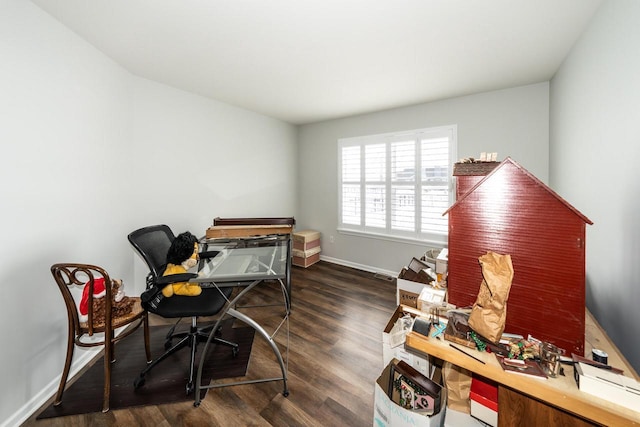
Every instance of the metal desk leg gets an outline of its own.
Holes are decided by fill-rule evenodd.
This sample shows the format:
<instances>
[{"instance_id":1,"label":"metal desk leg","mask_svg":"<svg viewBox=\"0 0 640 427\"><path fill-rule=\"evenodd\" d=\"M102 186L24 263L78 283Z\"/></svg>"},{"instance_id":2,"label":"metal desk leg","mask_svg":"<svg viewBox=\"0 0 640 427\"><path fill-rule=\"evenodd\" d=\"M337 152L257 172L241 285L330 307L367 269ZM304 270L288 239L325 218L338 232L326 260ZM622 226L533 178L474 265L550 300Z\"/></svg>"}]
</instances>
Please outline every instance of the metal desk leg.
<instances>
[{"instance_id":1,"label":"metal desk leg","mask_svg":"<svg viewBox=\"0 0 640 427\"><path fill-rule=\"evenodd\" d=\"M292 304L291 297L292 299L291 284L291 278L292 256L292 239L290 234L287 243L287 256L285 276L287 296L287 313L290 313L292 308Z\"/></svg>"},{"instance_id":2,"label":"metal desk leg","mask_svg":"<svg viewBox=\"0 0 640 427\"><path fill-rule=\"evenodd\" d=\"M274 341L265 330L265 329L251 318L244 314L232 308L228 310L228 314L238 319L252 327L264 337L267 342L268 342L277 358L281 368L283 384L284 388L283 393L284 397L288 396L289 392L287 387L286 370L282 356L279 349Z\"/></svg>"},{"instance_id":3,"label":"metal desk leg","mask_svg":"<svg viewBox=\"0 0 640 427\"><path fill-rule=\"evenodd\" d=\"M194 406L198 407L201 401L200 396L200 390L235 385L275 381L283 380L283 394L286 398L289 394L287 386L286 369L282 356L275 342L269 335L264 328L248 316L238 311L234 308L241 297L262 281L255 281L238 294L228 305L221 316L217 320L205 344L198 368L195 389L195 397ZM282 377L242 381L238 382L223 384L202 386L202 369L207 353L208 347L215 333L227 315L234 317L250 326L260 333L268 342L277 358L281 368ZM288 295L284 295L286 305L288 301ZM285 315L287 319L289 315L288 309ZM282 287L287 288L280 282Z\"/></svg>"}]
</instances>

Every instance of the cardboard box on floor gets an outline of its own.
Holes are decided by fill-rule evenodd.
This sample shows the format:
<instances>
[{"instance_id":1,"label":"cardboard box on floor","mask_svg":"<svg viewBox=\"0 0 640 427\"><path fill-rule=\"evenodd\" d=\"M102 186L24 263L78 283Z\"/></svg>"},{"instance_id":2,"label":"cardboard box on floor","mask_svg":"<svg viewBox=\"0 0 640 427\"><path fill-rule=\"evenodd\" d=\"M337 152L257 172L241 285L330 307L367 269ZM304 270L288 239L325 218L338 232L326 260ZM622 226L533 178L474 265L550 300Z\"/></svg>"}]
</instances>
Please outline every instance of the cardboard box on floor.
<instances>
[{"instance_id":1,"label":"cardboard box on floor","mask_svg":"<svg viewBox=\"0 0 640 427\"><path fill-rule=\"evenodd\" d=\"M404 338L400 345L396 345L398 337L391 337L390 332L397 320L406 313L410 314L414 317L421 314L418 310L404 305L399 305L391 317L382 333L383 351L383 366L388 365L391 360L395 358L404 361L412 367L424 375L430 378L431 376L429 360L427 356L420 355L412 353L406 350L404 346Z\"/></svg>"},{"instance_id":2,"label":"cardboard box on floor","mask_svg":"<svg viewBox=\"0 0 640 427\"><path fill-rule=\"evenodd\" d=\"M419 296L421 292L426 286L431 286L426 284L418 282L408 280L400 278L396 278L397 292L397 305L403 305L415 308L417 308L417 303Z\"/></svg>"},{"instance_id":3,"label":"cardboard box on floor","mask_svg":"<svg viewBox=\"0 0 640 427\"><path fill-rule=\"evenodd\" d=\"M469 414L460 411L447 408L444 424L444 427L487 427L487 424L473 417Z\"/></svg>"},{"instance_id":4,"label":"cardboard box on floor","mask_svg":"<svg viewBox=\"0 0 640 427\"><path fill-rule=\"evenodd\" d=\"M292 257L292 264L296 266L307 268L307 267L316 263L320 260L320 255L321 249L320 245L306 251L293 250Z\"/></svg>"},{"instance_id":5,"label":"cardboard box on floor","mask_svg":"<svg viewBox=\"0 0 640 427\"><path fill-rule=\"evenodd\" d=\"M312 230L303 230L294 232L292 236L293 244L293 249L296 250L306 251L315 247L320 246L320 232Z\"/></svg>"}]
</instances>

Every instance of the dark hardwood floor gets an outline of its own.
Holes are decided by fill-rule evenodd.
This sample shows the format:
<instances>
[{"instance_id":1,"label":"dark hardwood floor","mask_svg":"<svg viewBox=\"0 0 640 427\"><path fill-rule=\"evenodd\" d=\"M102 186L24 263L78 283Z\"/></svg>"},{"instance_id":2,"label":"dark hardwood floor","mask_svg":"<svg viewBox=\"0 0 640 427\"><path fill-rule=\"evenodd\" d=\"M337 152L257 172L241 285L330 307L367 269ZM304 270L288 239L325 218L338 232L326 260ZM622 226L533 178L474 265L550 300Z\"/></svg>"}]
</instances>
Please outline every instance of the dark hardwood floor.
<instances>
[{"instance_id":1,"label":"dark hardwood floor","mask_svg":"<svg viewBox=\"0 0 640 427\"><path fill-rule=\"evenodd\" d=\"M35 420L38 410L23 426L49 427L88 426L332 426L371 426L373 421L373 401L374 383L382 369L382 355L381 332L395 308L395 282L376 278L373 274L322 261L306 269L293 267L292 276L293 309L289 322L289 347L287 356L284 347L287 340L286 326L281 327L275 337L288 362L288 384L290 393L287 398L282 395L282 381L210 389L199 407L193 407L193 401L166 405L150 406L42 420ZM265 340L255 336L247 378L279 377L279 369L272 352ZM246 308L241 310L262 323L270 334L276 329L281 319L273 315L274 307L266 308ZM246 304L282 300L279 287L273 283L256 290ZM156 324L162 320L152 319Z\"/></svg>"}]
</instances>

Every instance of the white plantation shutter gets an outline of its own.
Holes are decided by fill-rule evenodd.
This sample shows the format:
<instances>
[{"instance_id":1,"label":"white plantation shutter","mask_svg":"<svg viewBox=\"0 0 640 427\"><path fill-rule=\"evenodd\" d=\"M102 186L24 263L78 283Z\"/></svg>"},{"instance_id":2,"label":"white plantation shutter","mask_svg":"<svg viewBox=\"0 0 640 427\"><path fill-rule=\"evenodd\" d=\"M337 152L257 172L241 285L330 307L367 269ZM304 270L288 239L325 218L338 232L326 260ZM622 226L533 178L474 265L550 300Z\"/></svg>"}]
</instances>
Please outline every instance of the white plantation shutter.
<instances>
[{"instance_id":1,"label":"white plantation shutter","mask_svg":"<svg viewBox=\"0 0 640 427\"><path fill-rule=\"evenodd\" d=\"M342 161L341 174L342 178L341 183L342 187L341 192L342 197L341 210L341 223L352 225L361 225L361 167L360 152L361 150L359 146L350 146L342 148Z\"/></svg>"},{"instance_id":2,"label":"white plantation shutter","mask_svg":"<svg viewBox=\"0 0 640 427\"><path fill-rule=\"evenodd\" d=\"M412 231L415 229L416 173L416 141L412 139L404 140L390 143L391 154L392 158L391 163L391 207L390 226L392 230Z\"/></svg>"},{"instance_id":3,"label":"white plantation shutter","mask_svg":"<svg viewBox=\"0 0 640 427\"><path fill-rule=\"evenodd\" d=\"M365 226L384 229L386 226L386 174L386 144L372 144L364 146L365 158L364 156L365 186L365 207L364 212L365 222Z\"/></svg>"},{"instance_id":4,"label":"white plantation shutter","mask_svg":"<svg viewBox=\"0 0 640 427\"><path fill-rule=\"evenodd\" d=\"M451 174L456 145L456 126L447 126L408 132L343 139L339 140L340 226L341 231L376 235L385 237L440 241L445 243L448 229L447 218L441 215L452 203Z\"/></svg>"},{"instance_id":5,"label":"white plantation shutter","mask_svg":"<svg viewBox=\"0 0 640 427\"><path fill-rule=\"evenodd\" d=\"M441 215L450 206L450 197L449 193L450 183L449 162L449 137L424 137L420 139L421 154L420 158L422 175L421 196L421 214L420 229L438 233L446 234L448 230L447 218Z\"/></svg>"}]
</instances>

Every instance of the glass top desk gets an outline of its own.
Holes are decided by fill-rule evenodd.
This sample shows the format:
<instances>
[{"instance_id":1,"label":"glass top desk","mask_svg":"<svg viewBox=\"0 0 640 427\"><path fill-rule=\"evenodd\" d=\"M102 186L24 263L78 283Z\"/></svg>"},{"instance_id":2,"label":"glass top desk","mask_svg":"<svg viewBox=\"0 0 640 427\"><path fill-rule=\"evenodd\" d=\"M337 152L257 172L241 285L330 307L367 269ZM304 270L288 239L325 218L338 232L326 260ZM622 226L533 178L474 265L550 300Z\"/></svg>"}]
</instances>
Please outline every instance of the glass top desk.
<instances>
[{"instance_id":1,"label":"glass top desk","mask_svg":"<svg viewBox=\"0 0 640 427\"><path fill-rule=\"evenodd\" d=\"M290 268L290 262L288 257L290 237L286 235L273 235L248 238L220 239L202 239L200 245L204 252L215 251L219 252L215 257L200 260L198 270L198 278L191 280L194 282L207 283L212 281L221 284L239 282L248 282L253 280L286 279Z\"/></svg>"},{"instance_id":2,"label":"glass top desk","mask_svg":"<svg viewBox=\"0 0 640 427\"><path fill-rule=\"evenodd\" d=\"M284 387L283 396L289 395L286 380L287 370L279 349L273 338L284 324L286 327L288 352L288 341L290 305L291 238L290 234L273 235L242 238L207 239L200 240L201 252L218 251L214 258L201 257L197 269L198 277L189 281L199 283L203 287L242 287L242 289L223 309L204 347L198 368L195 393L195 407L200 405L200 390L225 386L282 380ZM207 355L207 350L216 331L224 319L232 316L253 328L266 340L272 349L280 366L282 376L278 377L221 384L201 384L203 363ZM238 304L244 296L266 281L279 283L283 294L284 317L274 332L269 333L259 324L245 313L239 311Z\"/></svg>"}]
</instances>

